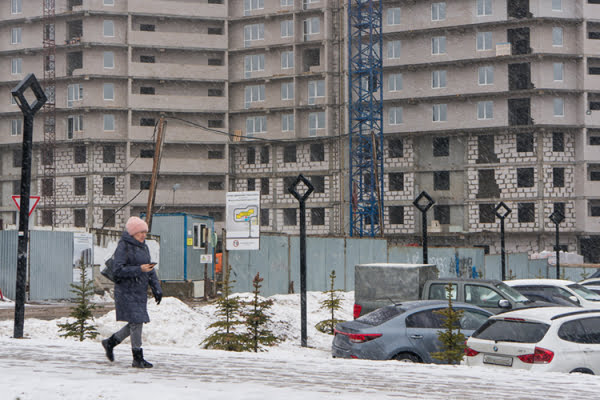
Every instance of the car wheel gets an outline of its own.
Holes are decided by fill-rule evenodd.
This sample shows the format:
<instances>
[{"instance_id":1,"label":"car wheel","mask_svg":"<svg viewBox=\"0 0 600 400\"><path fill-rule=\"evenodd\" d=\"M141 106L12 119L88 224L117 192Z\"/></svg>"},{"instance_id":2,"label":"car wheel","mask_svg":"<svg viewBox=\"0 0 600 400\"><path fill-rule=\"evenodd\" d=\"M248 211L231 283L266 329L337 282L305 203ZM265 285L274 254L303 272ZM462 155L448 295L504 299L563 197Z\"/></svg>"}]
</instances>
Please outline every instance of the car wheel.
<instances>
[{"instance_id":1,"label":"car wheel","mask_svg":"<svg viewBox=\"0 0 600 400\"><path fill-rule=\"evenodd\" d=\"M590 370L587 368L577 368L573 370L569 373L578 373L594 375L594 373Z\"/></svg>"},{"instance_id":2,"label":"car wheel","mask_svg":"<svg viewBox=\"0 0 600 400\"><path fill-rule=\"evenodd\" d=\"M407 363L421 363L422 361L417 355L410 353L401 353L392 358L395 360Z\"/></svg>"}]
</instances>

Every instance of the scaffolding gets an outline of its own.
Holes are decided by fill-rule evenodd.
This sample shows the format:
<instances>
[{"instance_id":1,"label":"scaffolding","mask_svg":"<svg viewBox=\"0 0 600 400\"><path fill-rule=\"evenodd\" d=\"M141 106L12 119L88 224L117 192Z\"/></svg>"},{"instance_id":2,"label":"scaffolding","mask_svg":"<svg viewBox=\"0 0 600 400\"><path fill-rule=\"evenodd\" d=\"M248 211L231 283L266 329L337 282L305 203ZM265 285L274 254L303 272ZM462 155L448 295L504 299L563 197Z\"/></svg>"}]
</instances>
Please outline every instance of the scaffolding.
<instances>
[{"instance_id":1,"label":"scaffolding","mask_svg":"<svg viewBox=\"0 0 600 400\"><path fill-rule=\"evenodd\" d=\"M350 235L361 237L383 235L383 157L383 100L381 86L383 78L381 53L382 45L382 5L380 1L368 0L349 0L348 15L349 120L349 134L350 214Z\"/></svg>"},{"instance_id":2,"label":"scaffolding","mask_svg":"<svg viewBox=\"0 0 600 400\"><path fill-rule=\"evenodd\" d=\"M42 224L49 224L53 226L55 221L56 207L56 199L55 195L56 187L56 68L56 47L55 28L56 24L55 7L55 0L42 0L43 4L43 67L44 75L43 84L46 95L48 99L43 108L44 131L43 142L40 153L41 159L42 179L39 186L41 197ZM44 211L48 216L44 219Z\"/></svg>"}]
</instances>

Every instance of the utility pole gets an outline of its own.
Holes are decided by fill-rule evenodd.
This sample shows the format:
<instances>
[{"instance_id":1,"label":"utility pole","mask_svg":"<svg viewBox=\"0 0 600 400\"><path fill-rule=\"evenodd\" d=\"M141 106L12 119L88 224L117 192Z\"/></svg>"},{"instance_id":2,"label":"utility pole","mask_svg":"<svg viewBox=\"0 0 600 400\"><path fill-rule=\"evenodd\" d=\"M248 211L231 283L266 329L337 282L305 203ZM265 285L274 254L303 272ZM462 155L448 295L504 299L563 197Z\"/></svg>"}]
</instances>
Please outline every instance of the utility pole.
<instances>
[{"instance_id":1,"label":"utility pole","mask_svg":"<svg viewBox=\"0 0 600 400\"><path fill-rule=\"evenodd\" d=\"M165 127L166 123L165 118L161 115L157 127L157 132L153 162L153 166L148 198L146 218L146 222L148 226L148 230L151 231L152 217L152 210L154 206L158 175L160 166L163 138L166 130Z\"/></svg>"}]
</instances>

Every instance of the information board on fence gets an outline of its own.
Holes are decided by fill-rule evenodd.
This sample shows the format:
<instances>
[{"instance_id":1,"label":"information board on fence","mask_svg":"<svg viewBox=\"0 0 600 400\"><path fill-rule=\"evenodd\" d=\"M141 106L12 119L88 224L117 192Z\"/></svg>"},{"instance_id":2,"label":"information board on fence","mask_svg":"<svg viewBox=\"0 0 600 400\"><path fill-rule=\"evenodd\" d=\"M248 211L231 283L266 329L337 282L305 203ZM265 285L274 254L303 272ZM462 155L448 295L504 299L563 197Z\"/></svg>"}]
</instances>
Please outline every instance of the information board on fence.
<instances>
[{"instance_id":1,"label":"information board on fence","mask_svg":"<svg viewBox=\"0 0 600 400\"><path fill-rule=\"evenodd\" d=\"M260 228L260 223L259 219L260 211L260 192L256 191L248 192L228 192L226 196L226 225L227 235L226 246L227 250L259 250Z\"/></svg>"}]
</instances>

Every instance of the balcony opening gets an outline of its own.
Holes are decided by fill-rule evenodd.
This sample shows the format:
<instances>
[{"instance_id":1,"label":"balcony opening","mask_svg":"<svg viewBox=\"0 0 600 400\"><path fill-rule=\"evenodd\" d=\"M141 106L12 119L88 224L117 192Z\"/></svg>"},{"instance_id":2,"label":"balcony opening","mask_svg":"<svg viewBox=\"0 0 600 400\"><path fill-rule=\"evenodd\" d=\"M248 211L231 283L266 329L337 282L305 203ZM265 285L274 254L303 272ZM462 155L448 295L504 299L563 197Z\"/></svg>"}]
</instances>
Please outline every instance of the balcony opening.
<instances>
[{"instance_id":1,"label":"balcony opening","mask_svg":"<svg viewBox=\"0 0 600 400\"><path fill-rule=\"evenodd\" d=\"M303 72L309 72L311 67L320 65L320 49L317 48L313 49L308 49L304 50L303 55Z\"/></svg>"},{"instance_id":2,"label":"balcony opening","mask_svg":"<svg viewBox=\"0 0 600 400\"><path fill-rule=\"evenodd\" d=\"M531 81L531 68L530 63L521 63L517 64L509 64L508 67L509 90L524 90L533 88L534 86Z\"/></svg>"},{"instance_id":3,"label":"balcony opening","mask_svg":"<svg viewBox=\"0 0 600 400\"><path fill-rule=\"evenodd\" d=\"M72 12L73 10L73 8L78 6L82 6L83 2L83 0L69 0L68 3L68 7Z\"/></svg>"},{"instance_id":4,"label":"balcony opening","mask_svg":"<svg viewBox=\"0 0 600 400\"><path fill-rule=\"evenodd\" d=\"M223 64L223 60L219 58L209 58L208 61L208 65L211 66L222 66Z\"/></svg>"},{"instance_id":5,"label":"balcony opening","mask_svg":"<svg viewBox=\"0 0 600 400\"><path fill-rule=\"evenodd\" d=\"M140 87L140 94L143 95L155 95L155 88L153 87Z\"/></svg>"},{"instance_id":6,"label":"balcony opening","mask_svg":"<svg viewBox=\"0 0 600 400\"><path fill-rule=\"evenodd\" d=\"M533 16L529 10L529 0L507 0L507 13L509 18L530 18Z\"/></svg>"},{"instance_id":7,"label":"balcony opening","mask_svg":"<svg viewBox=\"0 0 600 400\"><path fill-rule=\"evenodd\" d=\"M591 236L580 239L580 244L581 254L583 255L585 263L600 263L600 236ZM600 215L600 202L596 202L594 206L592 201L588 202L591 203L589 215L591 216L591 208L596 207L599 217ZM599 2L594 4L600 4L600 0L593 0ZM591 4L592 0L589 0Z\"/></svg>"},{"instance_id":8,"label":"balcony opening","mask_svg":"<svg viewBox=\"0 0 600 400\"><path fill-rule=\"evenodd\" d=\"M209 97L223 97L223 91L222 89L212 88L213 89L208 89L208 91L207 93Z\"/></svg>"},{"instance_id":9,"label":"balcony opening","mask_svg":"<svg viewBox=\"0 0 600 400\"><path fill-rule=\"evenodd\" d=\"M589 94L588 95L588 110L592 111L596 111L600 110L600 95L591 93Z\"/></svg>"},{"instance_id":10,"label":"balcony opening","mask_svg":"<svg viewBox=\"0 0 600 400\"><path fill-rule=\"evenodd\" d=\"M588 144L591 146L600 146L600 129L588 129ZM17 165L20 166L20 164Z\"/></svg>"},{"instance_id":11,"label":"balcony opening","mask_svg":"<svg viewBox=\"0 0 600 400\"><path fill-rule=\"evenodd\" d=\"M478 138L478 158L475 162L479 164L490 163L499 163L499 159L495 153L494 144L494 135L479 135Z\"/></svg>"},{"instance_id":12,"label":"balcony opening","mask_svg":"<svg viewBox=\"0 0 600 400\"><path fill-rule=\"evenodd\" d=\"M140 55L140 62L143 63L155 63L155 56L151 55Z\"/></svg>"},{"instance_id":13,"label":"balcony opening","mask_svg":"<svg viewBox=\"0 0 600 400\"><path fill-rule=\"evenodd\" d=\"M140 24L140 31L151 32L155 32L156 27L155 26L154 24Z\"/></svg>"},{"instance_id":14,"label":"balcony opening","mask_svg":"<svg viewBox=\"0 0 600 400\"><path fill-rule=\"evenodd\" d=\"M511 44L511 55L529 54L533 51L530 46L530 29L526 27L527 28L523 28L507 29L507 39Z\"/></svg>"},{"instance_id":15,"label":"balcony opening","mask_svg":"<svg viewBox=\"0 0 600 400\"><path fill-rule=\"evenodd\" d=\"M588 180L591 181L600 181L600 164L594 164L590 163L589 165L588 163Z\"/></svg>"},{"instance_id":16,"label":"balcony opening","mask_svg":"<svg viewBox=\"0 0 600 400\"><path fill-rule=\"evenodd\" d=\"M600 75L600 58L593 58L591 57L587 59L588 69L588 73L591 75Z\"/></svg>"},{"instance_id":17,"label":"balcony opening","mask_svg":"<svg viewBox=\"0 0 600 400\"><path fill-rule=\"evenodd\" d=\"M223 4L223 0L208 0L208 4Z\"/></svg>"},{"instance_id":18,"label":"balcony opening","mask_svg":"<svg viewBox=\"0 0 600 400\"><path fill-rule=\"evenodd\" d=\"M67 31L66 44L75 44L79 43L83 34L83 25L82 20L76 20L67 22Z\"/></svg>"},{"instance_id":19,"label":"balcony opening","mask_svg":"<svg viewBox=\"0 0 600 400\"><path fill-rule=\"evenodd\" d=\"M588 22L587 27L588 34L588 38L592 40L599 40L600 38L600 24L596 23Z\"/></svg>"},{"instance_id":20,"label":"balcony opening","mask_svg":"<svg viewBox=\"0 0 600 400\"><path fill-rule=\"evenodd\" d=\"M220 27L208 27L208 29L207 33L210 35L223 35L223 29Z\"/></svg>"},{"instance_id":21,"label":"balcony opening","mask_svg":"<svg viewBox=\"0 0 600 400\"><path fill-rule=\"evenodd\" d=\"M495 170L491 169L483 169L478 171L478 178L479 186L477 196L477 198L496 198L500 197L500 189L496 181L495 176Z\"/></svg>"},{"instance_id":22,"label":"balcony opening","mask_svg":"<svg viewBox=\"0 0 600 400\"><path fill-rule=\"evenodd\" d=\"M67 53L67 76L71 76L74 70L83 68L83 59L82 52L70 52L72 53Z\"/></svg>"},{"instance_id":23,"label":"balcony opening","mask_svg":"<svg viewBox=\"0 0 600 400\"><path fill-rule=\"evenodd\" d=\"M513 126L520 125L533 125L533 120L530 113L530 98L526 98L522 99L508 99L509 119L509 125Z\"/></svg>"}]
</instances>

